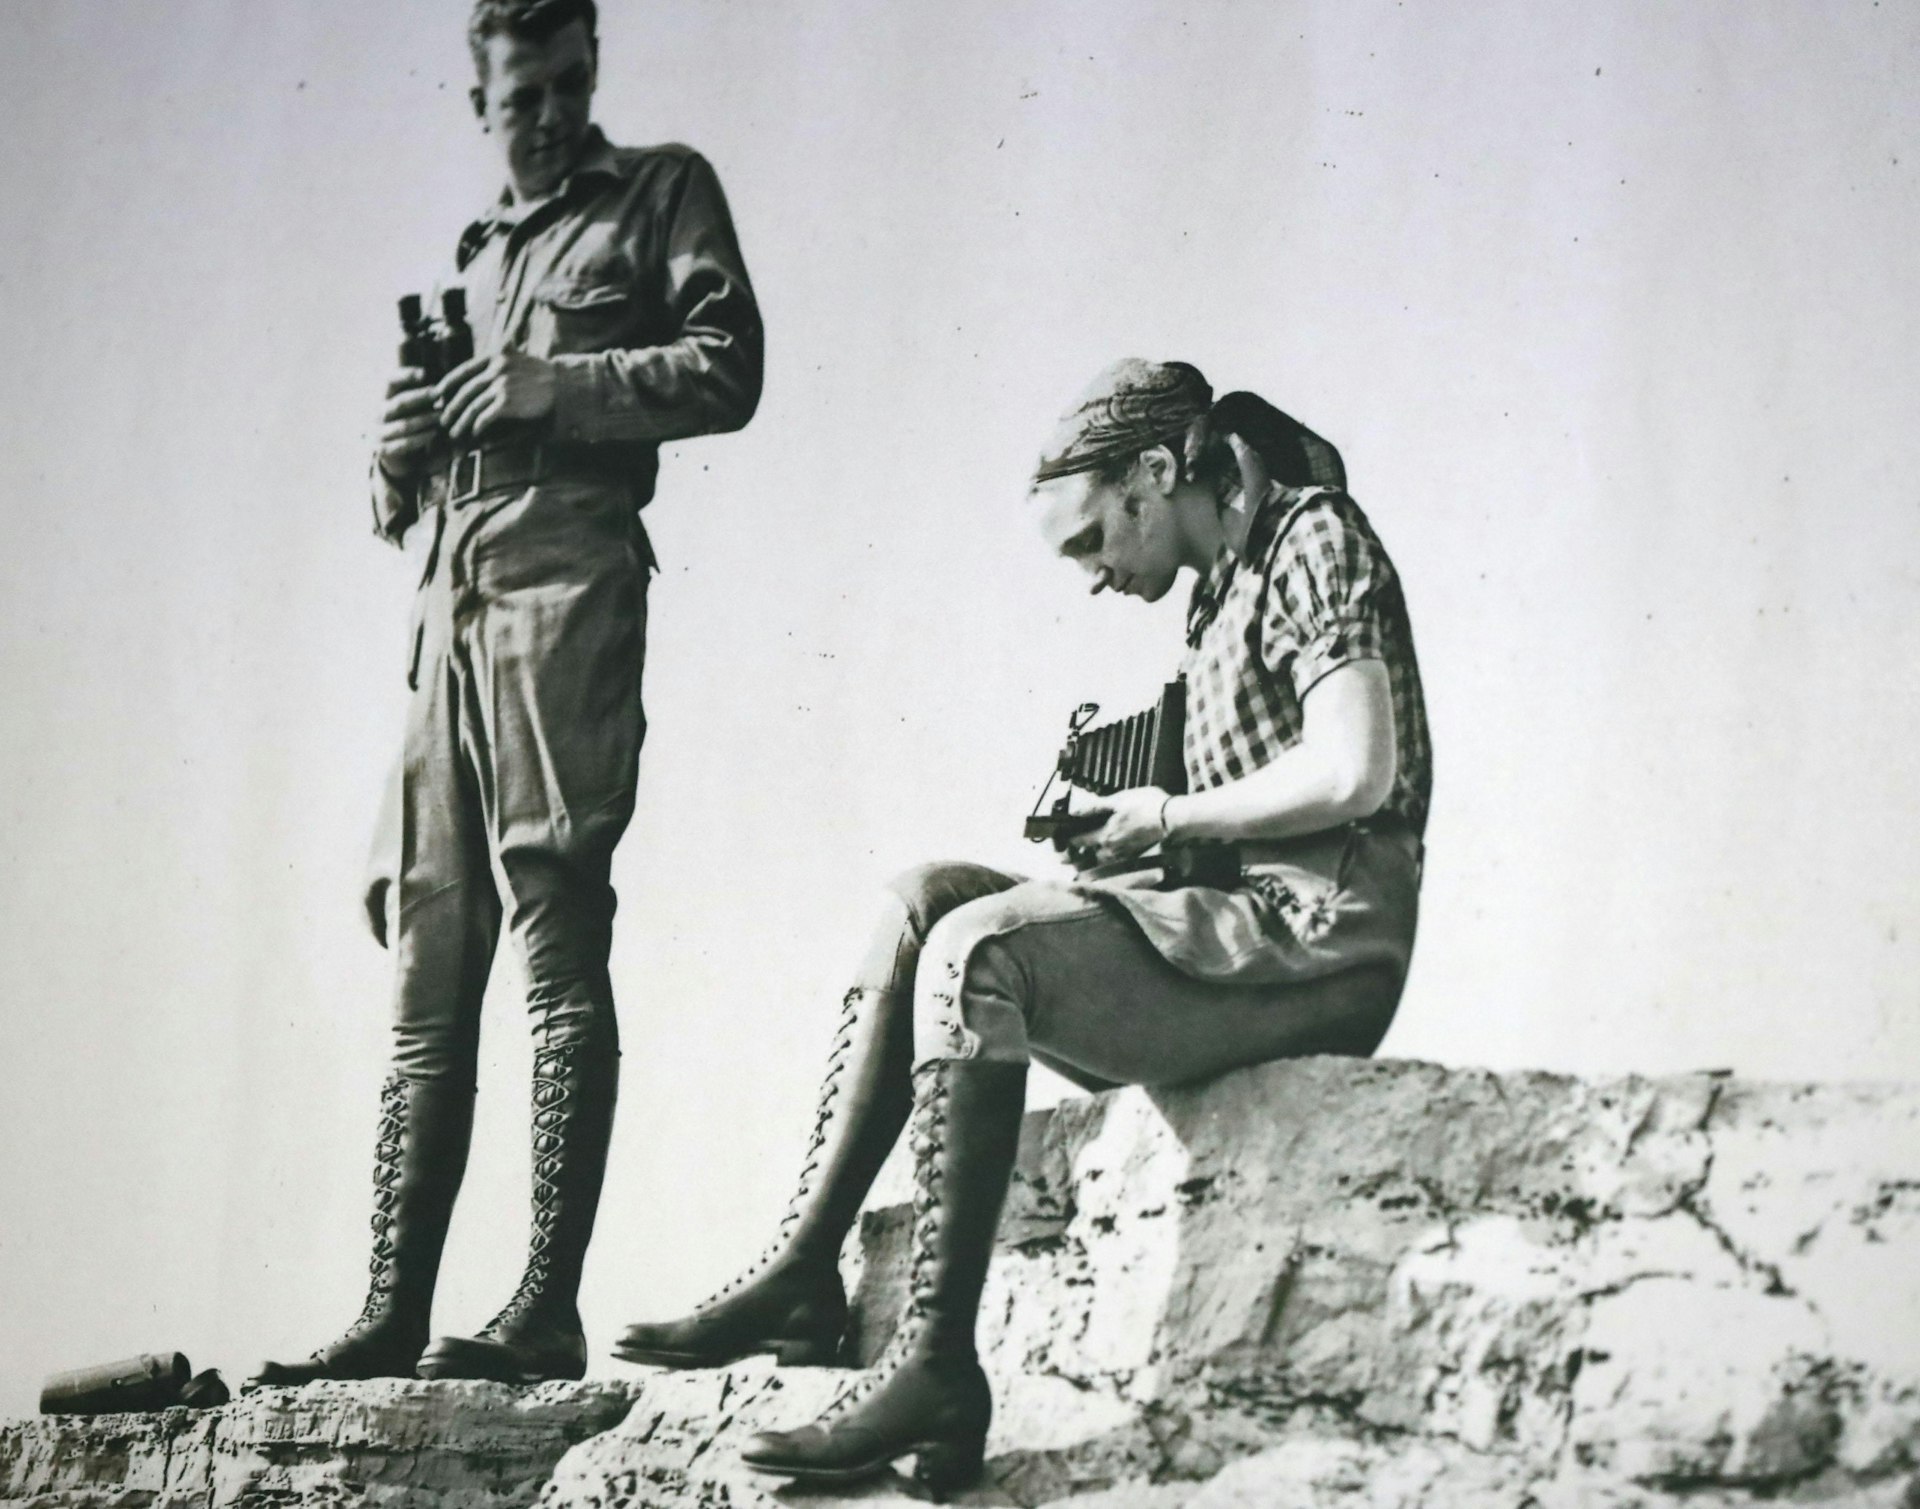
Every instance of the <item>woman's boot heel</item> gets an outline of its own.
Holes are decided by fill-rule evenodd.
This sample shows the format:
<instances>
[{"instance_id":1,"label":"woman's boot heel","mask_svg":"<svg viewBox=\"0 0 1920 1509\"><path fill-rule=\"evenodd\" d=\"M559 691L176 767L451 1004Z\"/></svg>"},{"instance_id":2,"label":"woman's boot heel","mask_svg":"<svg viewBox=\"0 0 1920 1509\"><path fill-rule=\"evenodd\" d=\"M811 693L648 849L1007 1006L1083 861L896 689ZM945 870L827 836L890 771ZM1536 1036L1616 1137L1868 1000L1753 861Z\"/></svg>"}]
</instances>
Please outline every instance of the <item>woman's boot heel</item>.
<instances>
[{"instance_id":1,"label":"woman's boot heel","mask_svg":"<svg viewBox=\"0 0 1920 1509\"><path fill-rule=\"evenodd\" d=\"M985 1439L984 1435L964 1440L925 1443L916 1450L913 1479L939 1502L952 1493L962 1490L976 1483L983 1472Z\"/></svg>"}]
</instances>

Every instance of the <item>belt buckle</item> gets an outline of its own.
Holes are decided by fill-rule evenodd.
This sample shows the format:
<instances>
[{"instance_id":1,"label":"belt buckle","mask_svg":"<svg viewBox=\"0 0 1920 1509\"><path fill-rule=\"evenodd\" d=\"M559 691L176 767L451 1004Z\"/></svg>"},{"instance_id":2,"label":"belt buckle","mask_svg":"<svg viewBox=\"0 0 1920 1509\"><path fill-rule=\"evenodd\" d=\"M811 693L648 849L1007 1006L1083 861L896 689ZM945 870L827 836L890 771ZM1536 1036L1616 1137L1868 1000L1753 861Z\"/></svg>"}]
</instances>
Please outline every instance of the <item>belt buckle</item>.
<instances>
[{"instance_id":1,"label":"belt buckle","mask_svg":"<svg viewBox=\"0 0 1920 1509\"><path fill-rule=\"evenodd\" d=\"M449 472L448 489L448 503L456 505L470 500L481 493L484 470L484 452L479 449L458 451L454 456ZM471 462L471 473L467 485L461 486L462 465Z\"/></svg>"}]
</instances>

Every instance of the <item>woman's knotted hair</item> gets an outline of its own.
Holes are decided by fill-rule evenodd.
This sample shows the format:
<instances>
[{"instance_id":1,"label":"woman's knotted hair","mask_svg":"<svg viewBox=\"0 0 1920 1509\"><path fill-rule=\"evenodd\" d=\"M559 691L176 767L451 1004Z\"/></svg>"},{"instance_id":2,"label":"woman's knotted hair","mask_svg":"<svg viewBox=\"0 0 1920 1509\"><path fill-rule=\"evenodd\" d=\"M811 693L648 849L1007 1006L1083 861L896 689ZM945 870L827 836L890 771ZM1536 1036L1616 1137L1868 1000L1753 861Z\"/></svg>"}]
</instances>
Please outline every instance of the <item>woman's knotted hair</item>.
<instances>
[{"instance_id":1,"label":"woman's knotted hair","mask_svg":"<svg viewBox=\"0 0 1920 1509\"><path fill-rule=\"evenodd\" d=\"M1252 392L1236 391L1214 401L1209 381L1191 364L1125 359L1105 369L1058 423L1034 472L1034 484L1087 471L1109 481L1124 477L1142 451L1166 444L1181 462L1184 476L1211 490L1223 502L1239 477L1238 461L1226 437L1235 434L1261 459L1270 478L1288 486L1345 487L1344 467L1336 447Z\"/></svg>"}]
</instances>

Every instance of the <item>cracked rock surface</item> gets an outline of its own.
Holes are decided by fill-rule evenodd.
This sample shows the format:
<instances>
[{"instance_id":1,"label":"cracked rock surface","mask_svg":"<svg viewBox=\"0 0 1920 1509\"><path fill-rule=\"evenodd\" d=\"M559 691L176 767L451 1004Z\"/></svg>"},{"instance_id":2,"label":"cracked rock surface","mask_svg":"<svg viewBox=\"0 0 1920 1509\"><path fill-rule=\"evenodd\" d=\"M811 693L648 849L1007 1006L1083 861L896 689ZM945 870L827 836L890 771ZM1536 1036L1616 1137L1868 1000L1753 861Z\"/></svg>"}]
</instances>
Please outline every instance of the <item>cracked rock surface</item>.
<instances>
[{"instance_id":1,"label":"cracked rock surface","mask_svg":"<svg viewBox=\"0 0 1920 1509\"><path fill-rule=\"evenodd\" d=\"M1467 1509L1720 1509L1772 1500L1920 1509L1920 1089L1894 1085L1797 1087L1743 1084L1705 1075L1598 1083L1545 1074L1491 1074L1408 1063L1321 1059L1262 1066L1187 1091L1121 1091L1030 1115L983 1309L983 1344L998 1403L986 1484L960 1502L1104 1509ZM714 1374L647 1374L627 1421L563 1457L541 1500L546 1509L737 1508L911 1501L903 1476L847 1496L778 1494L733 1461L746 1433L807 1421L844 1385L845 1375L757 1363ZM855 1254L862 1357L877 1353L901 1307L906 1212L884 1204L865 1215Z\"/></svg>"},{"instance_id":2,"label":"cracked rock surface","mask_svg":"<svg viewBox=\"0 0 1920 1509\"><path fill-rule=\"evenodd\" d=\"M215 1409L51 1418L0 1425L0 1504L47 1509L200 1509L204 1506L364 1505L494 1509L531 1503L566 1449L620 1422L632 1404L632 1387L620 1382L553 1383L521 1390L498 1384L376 1380L262 1390Z\"/></svg>"},{"instance_id":3,"label":"cracked rock surface","mask_svg":"<svg viewBox=\"0 0 1920 1509\"><path fill-rule=\"evenodd\" d=\"M986 1482L960 1503L1112 1509L1729 1509L1768 1501L1920 1509L1920 1087L1751 1085L1708 1076L1597 1081L1322 1058L1265 1066L1184 1091L1121 1091L1030 1115L982 1314L982 1341L998 1404ZM217 1412L22 1424L0 1431L0 1502L55 1506L534 1503L549 1509L755 1509L914 1502L903 1476L841 1494L798 1494L740 1470L735 1453L748 1432L810 1420L852 1377L839 1369L778 1369L765 1359L710 1373L630 1372L623 1382L510 1390L490 1385L338 1384L250 1397ZM907 1224L895 1167L848 1248L859 1356L877 1354L901 1309Z\"/></svg>"}]
</instances>

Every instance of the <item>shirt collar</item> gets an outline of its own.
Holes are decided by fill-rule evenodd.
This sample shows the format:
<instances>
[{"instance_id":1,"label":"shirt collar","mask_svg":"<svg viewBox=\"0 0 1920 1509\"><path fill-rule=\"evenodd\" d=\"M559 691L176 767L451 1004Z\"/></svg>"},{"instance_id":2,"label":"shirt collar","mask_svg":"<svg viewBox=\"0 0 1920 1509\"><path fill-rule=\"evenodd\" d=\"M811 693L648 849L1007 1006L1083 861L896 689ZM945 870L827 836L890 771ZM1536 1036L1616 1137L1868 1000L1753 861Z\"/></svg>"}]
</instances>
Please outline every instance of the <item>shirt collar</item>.
<instances>
[{"instance_id":1,"label":"shirt collar","mask_svg":"<svg viewBox=\"0 0 1920 1509\"><path fill-rule=\"evenodd\" d=\"M562 192L570 191L576 181L591 177L616 178L622 177L619 161L615 150L597 125L589 125L580 159L563 185Z\"/></svg>"},{"instance_id":2,"label":"shirt collar","mask_svg":"<svg viewBox=\"0 0 1920 1509\"><path fill-rule=\"evenodd\" d=\"M1271 547L1306 496L1328 490L1320 487L1301 489L1270 481L1265 492L1253 506L1242 550L1238 553L1224 544L1206 573L1196 580L1188 606L1186 624L1188 645L1197 646L1203 633L1217 615L1242 561L1258 559Z\"/></svg>"},{"instance_id":3,"label":"shirt collar","mask_svg":"<svg viewBox=\"0 0 1920 1509\"><path fill-rule=\"evenodd\" d=\"M595 180L619 179L622 169L616 151L597 125L589 125L580 159L554 192L545 199L524 203L515 201L510 184L502 187L498 194L467 227L460 240L462 267L494 232L511 228L544 205L567 198L580 186Z\"/></svg>"}]
</instances>

